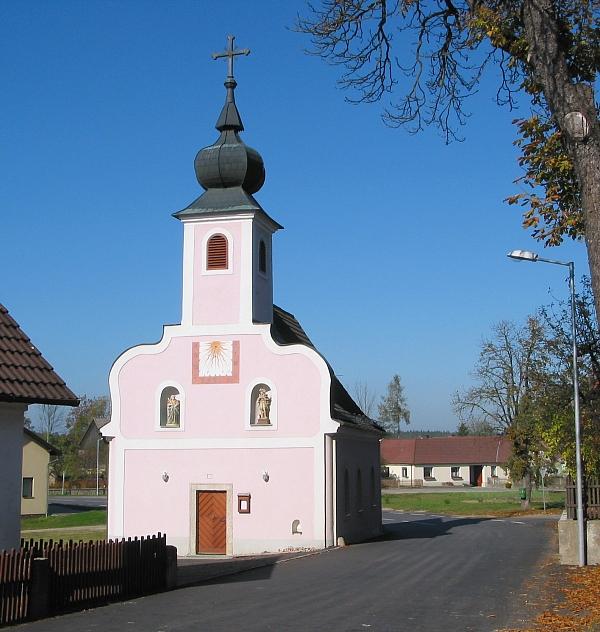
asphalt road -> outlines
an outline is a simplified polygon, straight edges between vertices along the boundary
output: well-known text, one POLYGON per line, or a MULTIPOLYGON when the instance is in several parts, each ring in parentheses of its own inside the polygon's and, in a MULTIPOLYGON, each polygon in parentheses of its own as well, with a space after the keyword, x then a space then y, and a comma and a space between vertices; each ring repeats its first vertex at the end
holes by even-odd
POLYGON ((196 586, 15 627, 20 632, 116 632, 129 631, 157 632, 302 631, 487 632, 519 624, 524 614, 524 584, 553 547, 552 521, 543 519, 505 520, 440 516, 385 511, 386 537, 378 541, 336 549, 215 580, 196 586))
POLYGON ((51 495, 49 498, 49 514, 72 513, 92 509, 99 509, 107 507, 107 496, 57 496, 51 495))

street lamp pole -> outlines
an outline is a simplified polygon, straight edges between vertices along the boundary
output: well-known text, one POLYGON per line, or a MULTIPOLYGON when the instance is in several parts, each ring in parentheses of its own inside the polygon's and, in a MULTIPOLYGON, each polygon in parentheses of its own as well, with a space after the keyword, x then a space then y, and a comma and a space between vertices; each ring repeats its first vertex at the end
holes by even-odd
POLYGON ((579 562, 580 566, 586 566, 585 545, 585 528, 583 510, 583 478, 581 448, 579 393, 577 361, 576 320, 574 261, 566 262, 542 258, 530 251, 515 250, 508 253, 508 257, 517 260, 535 262, 542 262, 569 267, 569 277, 571 312, 572 358, 572 370, 575 428, 576 460, 576 492, 579 562))

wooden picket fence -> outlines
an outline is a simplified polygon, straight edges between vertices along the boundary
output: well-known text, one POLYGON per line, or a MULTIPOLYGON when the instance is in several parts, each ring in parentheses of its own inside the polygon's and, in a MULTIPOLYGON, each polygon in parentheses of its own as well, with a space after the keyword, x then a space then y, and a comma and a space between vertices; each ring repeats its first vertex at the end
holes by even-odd
MULTIPOLYGON (((584 481, 583 492, 583 499, 584 511, 587 520, 600 520, 600 477, 590 477, 584 481)), ((576 483, 574 479, 569 476, 566 482, 566 500, 567 518, 572 519, 577 519, 576 506, 576 483)))
POLYGON ((25 619, 28 613, 29 599, 29 588, 31 577, 31 566, 32 556, 27 550, 14 550, 0 552, 0 625, 17 622, 25 619))
POLYGON ((54 614, 64 611, 152 593, 164 589, 166 578, 166 536, 159 535, 116 541, 84 542, 42 541, 22 541, 20 550, 15 550, 0 552, 0 625, 23 620, 30 616, 32 600, 45 598, 47 614, 54 614), (43 574, 45 585, 33 595, 31 589, 36 569, 36 564, 48 565, 43 574))

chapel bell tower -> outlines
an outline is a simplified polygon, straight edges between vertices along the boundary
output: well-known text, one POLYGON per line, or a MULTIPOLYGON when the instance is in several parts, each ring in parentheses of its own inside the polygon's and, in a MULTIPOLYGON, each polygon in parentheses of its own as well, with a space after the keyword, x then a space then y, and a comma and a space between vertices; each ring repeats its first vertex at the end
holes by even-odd
POLYGON ((271 322, 273 310, 272 250, 272 234, 282 227, 267 214, 253 196, 264 185, 265 173, 263 160, 258 152, 244 143, 239 135, 244 129, 235 101, 234 91, 237 85, 233 75, 233 63, 236 56, 250 54, 248 49, 234 50, 234 36, 228 36, 228 46, 225 52, 212 55, 214 59, 225 57, 228 61, 228 74, 225 82, 226 100, 216 124, 220 135, 215 143, 199 151, 194 163, 197 180, 206 191, 185 209, 174 214, 184 226, 182 325, 245 325, 271 322))

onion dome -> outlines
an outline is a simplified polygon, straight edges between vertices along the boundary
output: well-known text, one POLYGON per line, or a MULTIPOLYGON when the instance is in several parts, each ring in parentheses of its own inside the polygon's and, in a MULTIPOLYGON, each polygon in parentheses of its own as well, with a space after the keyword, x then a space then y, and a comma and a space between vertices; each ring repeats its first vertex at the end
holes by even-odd
POLYGON ((226 100, 216 125, 216 129, 221 132, 220 136, 214 144, 199 151, 194 162, 197 180, 205 190, 233 187, 240 187, 250 195, 256 192, 264 185, 265 175, 264 164, 262 158, 258 152, 245 144, 240 138, 239 134, 244 128, 237 108, 235 103, 234 92, 237 83, 232 77, 228 77, 224 84, 227 90, 226 100))

